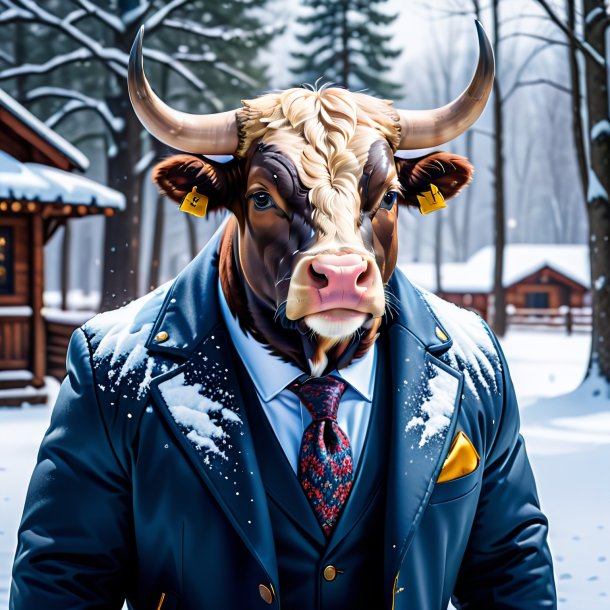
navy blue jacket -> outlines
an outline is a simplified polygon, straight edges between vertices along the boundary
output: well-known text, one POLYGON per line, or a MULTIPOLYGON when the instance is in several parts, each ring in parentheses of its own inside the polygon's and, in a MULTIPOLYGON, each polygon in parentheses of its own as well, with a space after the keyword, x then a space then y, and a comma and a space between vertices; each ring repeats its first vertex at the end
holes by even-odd
MULTIPOLYGON (((231 348, 217 304, 218 235, 173 282, 122 309, 98 315, 73 334, 68 355, 68 369, 31 480, 19 533, 10 600, 10 610, 119 610, 125 598, 134 610, 240 610, 281 606, 282 599, 269 513, 250 431, 230 355, 231 348)), ((389 283, 400 309, 386 322, 391 362, 386 376, 392 398, 387 487, 383 562, 385 607, 400 610, 444 610, 450 598, 462 609, 547 609, 556 607, 552 565, 547 542, 547 521, 540 508, 522 437, 514 392, 500 347, 479 318, 415 288, 397 269, 389 283), (479 466, 468 475, 442 483, 436 481, 457 432, 465 432, 480 456, 479 466)))

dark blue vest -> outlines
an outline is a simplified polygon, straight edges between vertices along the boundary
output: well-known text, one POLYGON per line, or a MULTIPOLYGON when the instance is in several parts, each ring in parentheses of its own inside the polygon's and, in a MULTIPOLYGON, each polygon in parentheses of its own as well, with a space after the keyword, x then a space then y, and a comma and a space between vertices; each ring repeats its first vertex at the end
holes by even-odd
MULTIPOLYGON (((374 399, 367 434, 355 475, 355 483, 335 529, 328 540, 324 536, 305 495, 258 400, 246 400, 247 416, 253 435, 256 454, 267 496, 279 569, 279 599, 282 610, 349 609, 375 610, 384 608, 383 573, 385 496, 388 453, 388 424, 390 417, 386 395, 387 388, 385 341, 378 341, 378 352, 374 399)), ((244 397, 256 397, 256 393, 240 362, 240 382, 244 397)))

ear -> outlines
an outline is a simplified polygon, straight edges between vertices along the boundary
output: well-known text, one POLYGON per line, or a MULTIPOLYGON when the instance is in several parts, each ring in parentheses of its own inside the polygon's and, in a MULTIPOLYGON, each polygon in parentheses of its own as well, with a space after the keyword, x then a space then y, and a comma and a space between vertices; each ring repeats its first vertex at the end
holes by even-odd
POLYGON ((430 190, 430 185, 434 184, 440 191, 446 200, 457 195, 464 186, 471 180, 474 170, 467 158, 461 156, 443 152, 435 152, 418 158, 408 159, 395 157, 396 166, 399 180, 403 189, 403 198, 407 205, 419 206, 417 195, 430 190))
POLYGON ((232 209, 238 200, 241 190, 241 165, 239 160, 235 158, 225 164, 202 157, 186 154, 180 154, 168 158, 156 165, 153 171, 152 177, 162 194, 180 204, 193 187, 197 187, 198 193, 205 195, 208 199, 208 210, 213 211, 222 208, 232 209))

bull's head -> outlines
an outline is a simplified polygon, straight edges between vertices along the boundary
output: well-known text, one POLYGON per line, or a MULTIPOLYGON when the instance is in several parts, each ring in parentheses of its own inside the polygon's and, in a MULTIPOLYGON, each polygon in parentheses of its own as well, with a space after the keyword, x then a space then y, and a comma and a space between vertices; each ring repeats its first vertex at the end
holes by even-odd
POLYGON ((194 154, 173 156, 156 166, 154 179, 164 192, 179 203, 194 186, 209 199, 208 209, 228 208, 234 215, 221 246, 221 282, 230 307, 245 328, 283 357, 319 376, 363 353, 374 343, 388 301, 384 290, 397 261, 397 204, 418 205, 417 196, 435 185, 446 200, 454 195, 469 181, 473 170, 466 159, 445 153, 435 153, 415 159, 394 158, 395 150, 433 147, 453 139, 473 124, 484 108, 492 86, 494 73, 492 48, 477 21, 480 53, 476 72, 466 92, 444 107, 428 111, 395 110, 390 102, 335 87, 289 89, 244 102, 239 110, 203 116, 186 114, 170 108, 155 95, 144 76, 142 57, 142 30, 132 48, 129 70, 130 94, 135 111, 147 130, 166 144, 189 153, 234 156, 231 162, 222 164, 194 154))

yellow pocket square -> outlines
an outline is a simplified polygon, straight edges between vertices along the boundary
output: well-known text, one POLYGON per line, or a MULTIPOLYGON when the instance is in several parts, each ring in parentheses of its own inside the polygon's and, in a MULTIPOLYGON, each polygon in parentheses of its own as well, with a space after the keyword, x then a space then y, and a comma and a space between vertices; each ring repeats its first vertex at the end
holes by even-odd
POLYGON ((447 458, 437 480, 438 483, 450 481, 466 475, 472 472, 478 467, 480 459, 479 455, 469 438, 461 431, 455 437, 453 441, 447 458))

